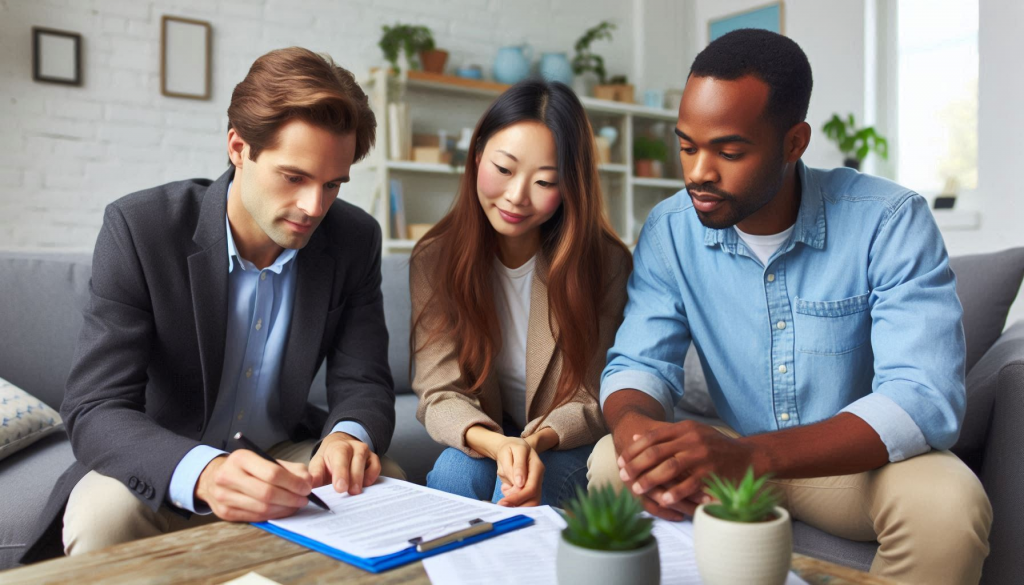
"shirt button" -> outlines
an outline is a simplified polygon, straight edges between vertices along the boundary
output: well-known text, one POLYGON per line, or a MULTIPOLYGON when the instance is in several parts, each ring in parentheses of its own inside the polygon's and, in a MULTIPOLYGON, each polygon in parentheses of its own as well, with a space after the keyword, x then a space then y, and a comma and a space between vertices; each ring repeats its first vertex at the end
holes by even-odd
POLYGON ((267 275, 266 272, 261 272, 260 276, 260 280, 266 280, 267 275))
POLYGON ((257 324, 256 322, 255 328, 256 330, 260 330, 262 326, 262 319, 258 319, 257 324))
POLYGON ((784 330, 786 327, 786 322, 784 321, 779 321, 777 324, 777 328, 780 330, 784 330))
POLYGON ((244 411, 241 411, 237 416, 237 420, 241 421, 244 417, 244 411))
POLYGON ((775 275, 773 274, 769 274, 767 277, 767 281, 770 282, 774 282, 775 278, 775 275))
POLYGON ((783 413, 780 415, 780 419, 783 421, 787 421, 791 418, 790 417, 788 413, 783 413))
POLYGON ((786 366, 784 365, 780 365, 778 369, 779 372, 784 374, 788 371, 786 366))
POLYGON ((253 372, 251 367, 249 368, 248 368, 245 374, 246 378, 251 378, 253 372))

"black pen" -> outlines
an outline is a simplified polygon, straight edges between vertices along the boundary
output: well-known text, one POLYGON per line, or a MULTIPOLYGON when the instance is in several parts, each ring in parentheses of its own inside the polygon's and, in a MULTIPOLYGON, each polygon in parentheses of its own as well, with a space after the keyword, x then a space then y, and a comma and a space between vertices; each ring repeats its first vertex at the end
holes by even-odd
MULTIPOLYGON (((240 431, 234 435, 234 439, 243 445, 247 449, 255 453, 264 459, 280 466, 281 464, 275 459, 266 453, 246 437, 240 431)), ((315 494, 311 492, 307 497, 310 502, 323 509, 332 513, 334 512, 326 503, 315 494)))

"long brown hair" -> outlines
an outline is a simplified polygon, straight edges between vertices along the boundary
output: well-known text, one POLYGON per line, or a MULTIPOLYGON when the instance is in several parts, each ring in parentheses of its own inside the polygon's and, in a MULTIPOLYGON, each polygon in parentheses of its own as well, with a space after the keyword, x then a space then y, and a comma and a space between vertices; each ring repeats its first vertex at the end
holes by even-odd
MULTIPOLYGON (((523 121, 539 121, 551 131, 556 145, 558 182, 562 202, 552 218, 540 226, 542 253, 548 261, 547 283, 549 306, 549 323, 564 364, 554 398, 545 415, 571 401, 582 388, 599 350, 599 313, 609 267, 603 266, 603 251, 608 243, 621 248, 628 259, 629 253, 614 232, 604 212, 592 130, 583 107, 573 91, 562 83, 528 80, 511 87, 493 102, 480 120, 471 139, 466 166, 455 201, 446 216, 425 235, 412 252, 414 257, 429 248, 436 260, 434 273, 429 275, 433 292, 426 304, 439 319, 424 324, 429 334, 421 346, 412 348, 416 353, 442 335, 456 340, 461 377, 470 393, 477 393, 493 369, 501 345, 500 326, 494 303, 493 262, 498 250, 498 236, 483 211, 477 192, 478 157, 491 137, 504 128, 523 121)), ((414 317, 413 334, 424 319, 425 310, 414 317)))

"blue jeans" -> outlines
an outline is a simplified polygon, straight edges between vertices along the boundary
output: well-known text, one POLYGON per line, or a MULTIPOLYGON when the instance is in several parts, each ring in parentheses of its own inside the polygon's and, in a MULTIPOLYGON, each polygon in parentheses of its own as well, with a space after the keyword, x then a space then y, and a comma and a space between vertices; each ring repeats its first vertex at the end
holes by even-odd
MULTIPOLYGON (((502 499, 501 480, 497 476, 497 463, 489 458, 473 458, 454 448, 448 447, 439 457, 427 477, 427 487, 478 500, 489 500, 495 503, 502 499)), ((587 445, 564 451, 549 450, 539 454, 545 468, 541 493, 541 505, 561 506, 562 502, 574 496, 577 485, 586 491, 587 459, 595 445, 587 445)))

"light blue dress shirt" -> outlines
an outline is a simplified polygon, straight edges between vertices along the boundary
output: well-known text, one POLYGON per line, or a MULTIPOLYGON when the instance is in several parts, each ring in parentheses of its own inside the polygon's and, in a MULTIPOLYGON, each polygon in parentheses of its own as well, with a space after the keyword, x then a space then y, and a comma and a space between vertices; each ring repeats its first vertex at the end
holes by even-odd
POLYGON ((965 341, 961 322, 962 312, 944 243, 925 199, 889 181, 844 169, 824 171, 798 164, 802 197, 793 235, 763 265, 732 229, 716 230, 702 226, 685 190, 658 205, 649 215, 635 251, 625 316, 602 377, 601 403, 618 390, 633 388, 649 394, 662 404, 669 420, 684 391, 683 359, 692 340, 708 381, 709 393, 723 421, 745 436, 820 422, 844 411, 866 420, 886 445, 891 461, 898 461, 935 449, 949 449, 957 439, 965 408, 965 341))
MULTIPOLYGON (((251 440, 265 449, 289 439, 277 415, 281 410, 279 385, 281 364, 288 335, 294 300, 296 280, 295 259, 298 251, 291 249, 284 250, 273 264, 262 270, 240 256, 234 242, 229 221, 225 215, 228 262, 228 313, 225 353, 219 392, 211 418, 202 438, 204 444, 191 449, 174 469, 168 492, 169 502, 177 507, 200 514, 210 514, 209 508, 194 501, 193 494, 200 475, 213 458, 226 454, 227 441, 237 432, 242 432, 251 440)), ((355 421, 341 421, 331 431, 345 432, 364 442, 373 450, 373 444, 364 427, 355 421)))

